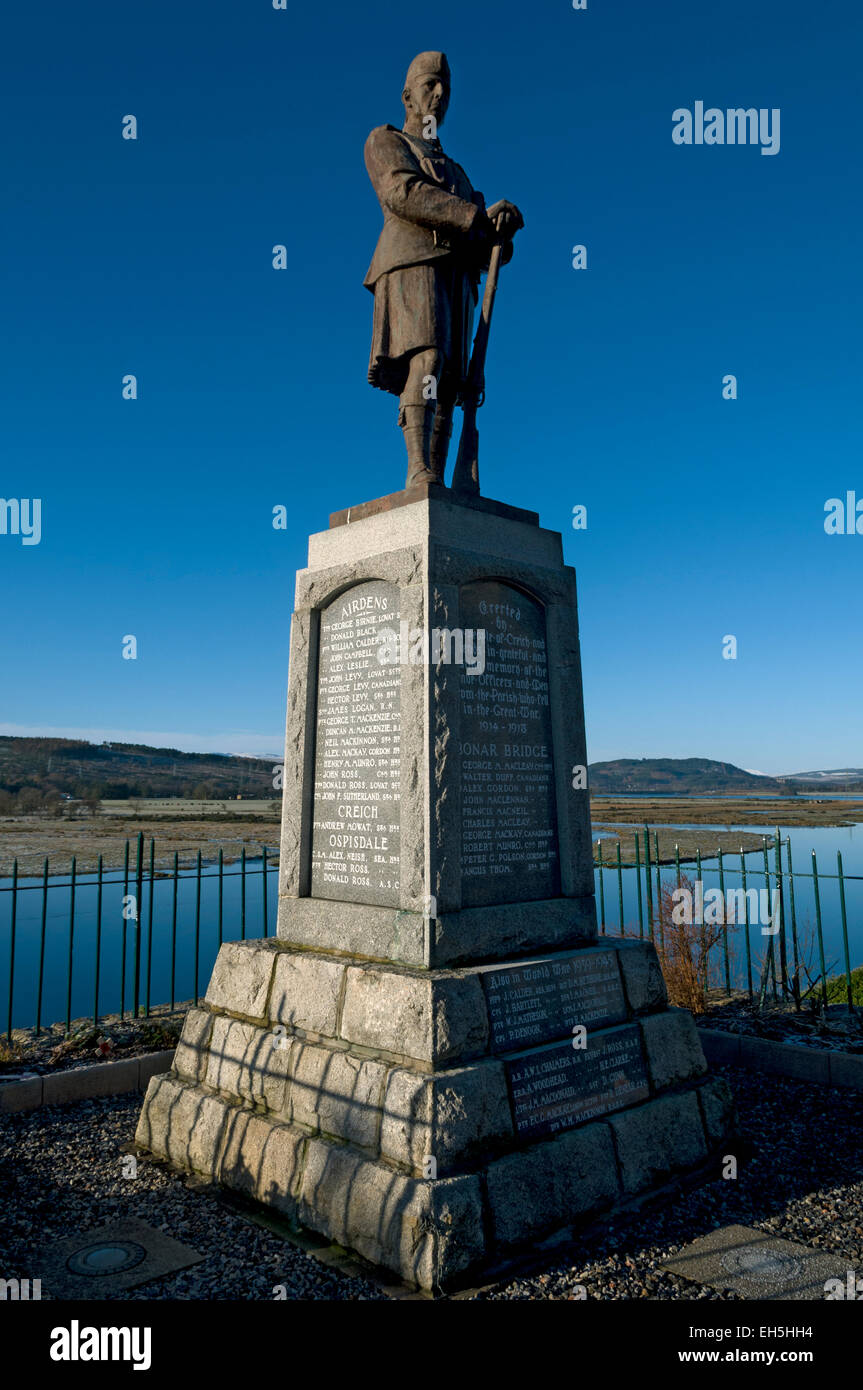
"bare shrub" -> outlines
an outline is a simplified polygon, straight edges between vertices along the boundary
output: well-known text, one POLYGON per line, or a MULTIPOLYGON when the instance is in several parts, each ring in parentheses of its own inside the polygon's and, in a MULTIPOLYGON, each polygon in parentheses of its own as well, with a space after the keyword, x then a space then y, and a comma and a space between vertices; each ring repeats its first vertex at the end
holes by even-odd
MULTIPOLYGON (((722 926, 694 922, 678 922, 673 919, 683 915, 673 897, 678 884, 663 884, 659 900, 654 904, 653 941, 665 981, 670 1003, 675 1006, 686 1008, 696 1015, 707 1011, 708 972, 710 952, 722 938, 722 926)), ((688 890, 694 902, 695 882, 686 875, 681 875, 680 888, 688 890)))

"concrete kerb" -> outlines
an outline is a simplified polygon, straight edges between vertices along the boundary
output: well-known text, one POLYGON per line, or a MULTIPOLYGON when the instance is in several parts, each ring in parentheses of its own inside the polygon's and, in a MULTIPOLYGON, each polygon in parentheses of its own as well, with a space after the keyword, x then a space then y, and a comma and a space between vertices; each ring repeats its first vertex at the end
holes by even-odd
MULTIPOLYGON (((145 1090, 152 1076, 170 1070, 174 1056, 174 1050, 165 1050, 117 1062, 101 1063, 51 1074, 0 1078, 0 1114, 35 1109, 43 1105, 70 1103, 78 1100, 145 1090)), ((818 1084, 863 1090, 863 1054, 818 1049, 699 1028, 698 1033, 708 1062, 712 1065, 752 1066, 764 1071, 818 1084)))
POLYGON ((43 1075, 33 1074, 5 1079, 0 1076, 0 1115, 33 1110, 45 1105, 67 1104, 86 1099, 116 1095, 136 1091, 145 1091, 152 1076, 169 1071, 175 1054, 173 1049, 150 1053, 120 1061, 96 1064, 43 1075))
POLYGON ((814 1084, 863 1090, 863 1055, 827 1049, 813 1048, 708 1029, 698 1028, 698 1034, 708 1063, 712 1065, 730 1065, 780 1075, 814 1084))

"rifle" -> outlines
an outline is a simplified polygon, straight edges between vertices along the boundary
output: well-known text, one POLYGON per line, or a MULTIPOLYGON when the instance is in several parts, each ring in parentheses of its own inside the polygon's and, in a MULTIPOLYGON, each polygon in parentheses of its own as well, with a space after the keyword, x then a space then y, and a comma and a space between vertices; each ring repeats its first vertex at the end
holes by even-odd
POLYGON ((484 403, 485 391, 484 375, 491 320, 497 286, 503 243, 497 240, 492 249, 479 322, 474 340, 463 406, 463 424, 452 482, 452 490, 479 496, 478 459, 479 440, 476 419, 478 408, 484 403))

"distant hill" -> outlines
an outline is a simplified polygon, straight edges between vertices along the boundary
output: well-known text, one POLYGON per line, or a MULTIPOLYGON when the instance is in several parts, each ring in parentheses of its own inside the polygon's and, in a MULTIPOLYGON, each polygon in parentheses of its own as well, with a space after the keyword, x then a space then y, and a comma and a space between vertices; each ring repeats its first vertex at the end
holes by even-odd
POLYGON ((842 791, 859 792, 863 791, 863 769, 857 768, 803 772, 783 775, 778 779, 784 783, 792 783, 797 790, 818 791, 842 791))
POLYGON ((17 795, 28 788, 46 797, 70 796, 84 798, 168 797, 219 798, 238 795, 258 798, 277 797, 280 793, 273 789, 273 768, 276 760, 212 753, 189 753, 174 749, 122 743, 97 744, 62 738, 29 738, 0 736, 0 791, 17 795))
POLYGON ((729 794, 778 795, 795 795, 796 785, 786 784, 775 778, 753 774, 732 764, 708 759, 693 758, 687 759, 621 759, 590 764, 588 780, 590 791, 596 795, 616 795, 628 793, 655 793, 707 796, 729 794))
MULTIPOLYGON (((82 799, 143 797, 223 798, 227 797, 274 798, 280 794, 273 787, 273 768, 278 759, 191 752, 126 743, 97 744, 63 738, 27 738, 0 736, 0 792, 36 801, 57 800, 64 795, 82 799)), ((761 776, 725 762, 708 759, 621 759, 589 765, 589 787, 594 794, 658 793, 707 796, 728 794, 795 795, 798 791, 863 790, 863 768, 788 774, 780 777, 761 776)))

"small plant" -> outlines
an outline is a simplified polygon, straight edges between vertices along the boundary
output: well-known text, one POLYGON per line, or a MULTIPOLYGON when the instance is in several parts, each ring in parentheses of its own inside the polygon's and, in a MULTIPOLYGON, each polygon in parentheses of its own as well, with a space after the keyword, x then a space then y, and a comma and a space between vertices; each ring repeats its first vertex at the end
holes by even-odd
MULTIPOLYGON (((675 1006, 686 1008, 696 1015, 707 1012, 708 970, 711 949, 722 939, 722 927, 714 924, 676 921, 674 894, 677 890, 677 883, 663 885, 659 900, 654 909, 653 941, 665 981, 670 1003, 675 1006)), ((694 897, 695 883, 688 876, 682 874, 679 885, 694 897)))
POLYGON ((14 1042, 10 1044, 8 1040, 0 1039, 0 1069, 20 1063, 23 1059, 23 1051, 20 1044, 14 1042))
POLYGON ((169 1019, 161 1020, 152 1019, 146 1021, 141 1025, 139 1035, 140 1041, 147 1046, 157 1050, 167 1050, 176 1046, 179 1039, 182 1024, 182 1020, 169 1019))
MULTIPOLYGON (((843 974, 827 978, 826 984, 828 1004, 847 1004, 847 977, 843 974)), ((851 970, 852 1003, 857 1006, 863 1006, 863 966, 851 970)))

